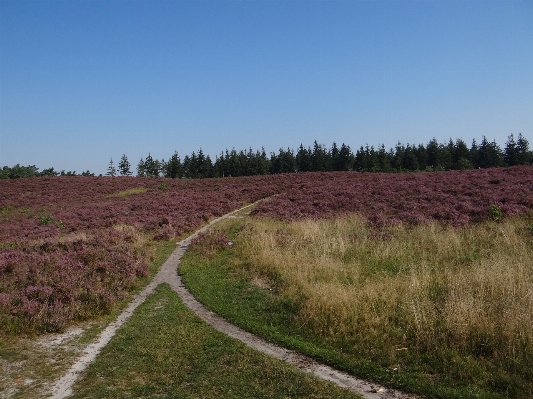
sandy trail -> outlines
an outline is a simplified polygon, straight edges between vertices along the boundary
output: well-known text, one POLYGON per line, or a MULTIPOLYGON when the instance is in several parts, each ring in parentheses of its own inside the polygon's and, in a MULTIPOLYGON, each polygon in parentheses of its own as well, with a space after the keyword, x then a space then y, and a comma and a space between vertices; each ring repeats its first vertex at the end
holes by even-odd
POLYGON ((253 206, 253 204, 232 212, 212 221, 192 235, 178 243, 178 247, 165 262, 161 269, 147 287, 141 292, 135 296, 129 305, 99 336, 96 341, 88 346, 81 357, 77 361, 52 387, 52 399, 61 399, 66 398, 72 394, 72 387, 81 372, 89 365, 136 309, 152 293, 159 284, 168 283, 190 309, 204 321, 219 331, 246 344, 252 348, 296 366, 303 371, 332 382, 344 388, 350 389, 368 399, 414 399, 415 397, 362 380, 336 370, 297 353, 272 344, 231 324, 207 309, 193 297, 183 284, 181 278, 177 272, 177 268, 183 255, 193 239, 199 234, 209 229, 212 225, 232 216, 241 211, 253 206))

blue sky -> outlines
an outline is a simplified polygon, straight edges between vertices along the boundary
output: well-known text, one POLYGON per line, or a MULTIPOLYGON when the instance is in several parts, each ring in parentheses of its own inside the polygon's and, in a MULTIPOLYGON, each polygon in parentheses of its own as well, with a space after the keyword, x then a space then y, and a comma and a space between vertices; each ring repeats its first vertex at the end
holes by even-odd
POLYGON ((509 135, 521 133, 533 144, 533 1, 85 1, 0 1, 0 166, 18 164, 69 170, 105 173, 111 157, 116 162, 125 153, 133 166, 145 155, 168 159, 176 149, 182 157, 201 148, 214 159, 222 149, 266 149, 267 153, 283 148, 312 145, 315 139, 329 148, 333 142, 349 144, 354 151, 361 145, 425 144, 434 137, 440 142, 462 138, 468 143, 485 135, 503 147, 509 135))

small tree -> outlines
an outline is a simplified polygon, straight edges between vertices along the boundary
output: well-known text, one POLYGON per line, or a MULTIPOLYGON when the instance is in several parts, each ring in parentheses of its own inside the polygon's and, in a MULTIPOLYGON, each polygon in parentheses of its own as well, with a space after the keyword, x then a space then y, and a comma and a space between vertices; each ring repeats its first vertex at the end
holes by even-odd
POLYGON ((137 175, 138 177, 142 177, 146 176, 146 168, 144 160, 142 156, 137 166, 137 175))
POLYGON ((180 158, 176 150, 169 160, 165 165, 164 172, 164 176, 168 178, 181 178, 183 174, 183 169, 180 158))
POLYGON ((160 162, 152 157, 151 158, 150 152, 149 154, 144 162, 144 171, 146 176, 151 177, 157 177, 159 176, 160 168, 160 162))
POLYGON ((40 176, 58 176, 60 172, 55 171, 53 167, 46 169, 44 169, 40 174, 40 176))
POLYGON ((107 174, 105 175, 113 177, 115 176, 117 172, 113 162, 112 157, 111 159, 108 167, 107 174))
POLYGON ((529 164, 531 159, 533 158, 533 154, 529 148, 529 143, 527 139, 520 133, 519 134, 518 139, 516 145, 516 158, 517 164, 521 165, 525 164, 529 164))
POLYGON ((119 164, 119 170, 121 175, 124 176, 131 176, 132 174, 132 172, 130 170, 131 165, 130 164, 125 154, 123 154, 119 164))
POLYGON ((513 134, 511 134, 508 138, 504 152, 504 159, 505 163, 509 166, 513 166, 517 164, 517 152, 516 143, 514 139, 513 134))

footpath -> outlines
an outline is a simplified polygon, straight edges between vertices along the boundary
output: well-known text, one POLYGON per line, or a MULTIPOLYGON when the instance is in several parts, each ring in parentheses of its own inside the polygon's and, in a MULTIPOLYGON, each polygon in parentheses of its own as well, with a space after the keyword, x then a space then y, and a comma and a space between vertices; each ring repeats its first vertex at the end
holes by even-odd
POLYGON ((72 387, 80 374, 90 363, 94 361, 99 352, 104 348, 120 327, 125 323, 135 310, 147 297, 151 295, 159 284, 168 283, 190 309, 199 317, 208 324, 219 331, 246 344, 252 348, 289 363, 304 371, 348 389, 361 395, 366 399, 413 399, 417 397, 359 379, 317 362, 312 359, 281 347, 272 344, 229 323, 214 313, 208 310, 194 298, 192 294, 185 288, 177 271, 181 259, 193 239, 202 232, 206 231, 221 220, 232 217, 248 208, 254 206, 252 204, 227 214, 214 220, 187 238, 179 242, 176 249, 165 262, 160 270, 146 288, 134 297, 128 306, 98 337, 95 342, 87 346, 83 354, 71 367, 53 386, 51 399, 63 399, 69 397, 72 393, 72 387))

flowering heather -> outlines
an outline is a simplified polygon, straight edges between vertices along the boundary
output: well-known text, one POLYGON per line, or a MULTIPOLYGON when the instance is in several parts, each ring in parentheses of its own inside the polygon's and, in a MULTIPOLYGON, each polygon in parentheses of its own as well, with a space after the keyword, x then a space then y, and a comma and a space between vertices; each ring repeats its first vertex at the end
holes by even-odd
POLYGON ((124 298, 128 289, 134 285, 136 278, 147 275, 148 267, 145 258, 145 252, 128 244, 132 238, 129 232, 110 229, 95 234, 90 238, 82 237, 66 242, 48 239, 37 245, 24 247, 20 246, 0 253, 1 292, 0 297, 0 319, 4 328, 16 331, 57 331, 63 329, 72 319, 83 319, 95 314, 107 313, 116 301, 124 298))
POLYGON ((315 219, 355 213, 366 215, 370 223, 378 225, 389 223, 423 224, 429 221, 439 221, 449 224, 459 226, 489 218, 492 210, 499 209, 503 215, 517 215, 527 213, 533 209, 533 168, 528 166, 520 167, 426 173, 387 174, 383 173, 315 173, 296 175, 286 191, 275 197, 258 205, 254 211, 254 215, 265 216, 288 221, 308 218, 315 219))
POLYGON ((147 274, 148 252, 139 243, 141 235, 158 240, 168 240, 197 229, 206 221, 276 192, 275 184, 261 179, 189 180, 122 178, 56 177, 0 181, 0 332, 7 333, 59 331, 74 320, 84 319, 109 311, 114 303, 128 295, 128 291, 135 286, 137 278, 147 274))
POLYGON ((74 320, 88 318, 95 314, 106 312, 135 286, 138 277, 147 274, 148 253, 139 243, 139 236, 160 240, 172 239, 195 230, 207 221, 262 198, 273 197, 257 206, 253 214, 286 220, 327 218, 352 213, 360 213, 376 226, 393 223, 421 224, 433 219, 454 225, 463 225, 497 215, 523 214, 533 209, 533 167, 514 167, 510 168, 431 173, 391 174, 345 172, 288 174, 237 178, 196 180, 92 177, 61 177, 0 180, 0 333, 58 331, 74 320))

